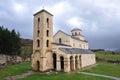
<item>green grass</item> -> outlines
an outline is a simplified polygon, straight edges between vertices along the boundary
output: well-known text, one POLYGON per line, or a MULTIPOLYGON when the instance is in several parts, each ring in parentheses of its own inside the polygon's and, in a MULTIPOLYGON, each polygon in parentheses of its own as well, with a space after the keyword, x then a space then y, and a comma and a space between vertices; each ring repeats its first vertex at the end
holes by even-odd
POLYGON ((85 75, 77 73, 73 73, 69 74, 64 73, 52 74, 49 75, 37 73, 32 75, 31 75, 23 79, 17 79, 20 80, 113 80, 111 79, 100 77, 93 76, 85 75))
POLYGON ((98 52, 94 52, 96 53, 96 57, 100 58, 98 59, 109 60, 116 61, 120 61, 120 54, 112 54, 112 52, 99 51, 96 51, 98 52))
MULTIPOLYGON (((76 73, 67 74, 65 73, 52 74, 48 75, 44 74, 37 73, 33 74, 23 79, 18 79, 21 80, 112 80, 107 78, 94 76, 87 75, 76 73)), ((116 64, 107 63, 99 62, 101 63, 97 63, 97 64, 95 67, 85 70, 82 71, 86 72, 100 74, 111 76, 118 77, 120 77, 120 65, 116 64)), ((20 64, 11 66, 8 66, 4 69, 0 71, 0 80, 3 80, 5 77, 10 76, 21 74, 25 73, 31 69, 30 63, 24 63, 20 64)))
POLYGON ((120 65, 119 64, 105 63, 104 63, 100 62, 102 63, 97 63, 95 67, 85 70, 82 71, 86 72, 93 73, 107 75, 116 77, 120 77, 120 65))
MULTIPOLYGON (((64 73, 52 74, 48 75, 44 74, 36 73, 34 74, 29 76, 23 79, 18 79, 21 80, 89 80, 87 79, 92 80, 111 80, 111 79, 100 77, 93 76, 80 74, 78 73, 74 73, 68 74, 64 73)), ((0 80, 4 80, 4 78, 8 76, 12 76, 21 74, 25 73, 31 69, 30 63, 24 63, 20 64, 11 66, 8 66, 4 69, 0 71, 0 80)))
POLYGON ((0 70, 0 80, 3 80, 5 77, 10 76, 21 74, 26 72, 31 69, 30 63, 24 63, 20 64, 8 66, 6 68, 2 70, 0 70))

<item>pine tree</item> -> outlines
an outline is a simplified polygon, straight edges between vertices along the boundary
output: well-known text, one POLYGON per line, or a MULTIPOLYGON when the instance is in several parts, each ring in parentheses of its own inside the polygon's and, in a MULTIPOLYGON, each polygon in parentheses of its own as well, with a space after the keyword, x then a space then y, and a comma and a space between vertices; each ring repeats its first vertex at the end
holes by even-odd
POLYGON ((17 34, 15 30, 13 30, 11 31, 6 28, 5 28, 2 26, 0 26, 0 53, 10 55, 17 55, 20 51, 20 35, 18 32, 17 34))

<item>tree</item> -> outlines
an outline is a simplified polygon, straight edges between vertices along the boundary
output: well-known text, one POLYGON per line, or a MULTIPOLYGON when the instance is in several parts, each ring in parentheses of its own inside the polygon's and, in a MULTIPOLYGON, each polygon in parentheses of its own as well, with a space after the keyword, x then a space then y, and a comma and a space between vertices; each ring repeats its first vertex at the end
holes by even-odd
POLYGON ((17 55, 20 51, 20 45, 21 47, 20 42, 20 35, 21 34, 17 33, 16 32, 14 29, 11 31, 6 28, 5 28, 2 26, 0 26, 0 53, 10 55, 17 55))

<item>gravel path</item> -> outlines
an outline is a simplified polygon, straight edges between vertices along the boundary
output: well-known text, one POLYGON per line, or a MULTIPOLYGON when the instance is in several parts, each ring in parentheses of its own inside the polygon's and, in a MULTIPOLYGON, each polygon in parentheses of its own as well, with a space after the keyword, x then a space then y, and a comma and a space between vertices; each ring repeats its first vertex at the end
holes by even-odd
POLYGON ((9 76, 4 79, 5 80, 14 80, 27 77, 29 75, 33 74, 35 72, 31 71, 27 71, 29 72, 19 75, 13 76, 9 76))
POLYGON ((120 80, 120 78, 111 76, 104 75, 91 73, 83 72, 79 72, 77 73, 84 74, 95 76, 103 77, 112 79, 116 80, 120 80))

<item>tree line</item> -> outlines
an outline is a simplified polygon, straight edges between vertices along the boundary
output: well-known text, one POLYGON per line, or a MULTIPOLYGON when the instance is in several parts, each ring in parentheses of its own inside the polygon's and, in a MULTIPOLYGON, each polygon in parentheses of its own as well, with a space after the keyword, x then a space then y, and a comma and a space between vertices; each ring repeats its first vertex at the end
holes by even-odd
POLYGON ((6 28, 2 26, 0 26, 0 54, 13 55, 19 55, 20 51, 21 44, 20 41, 20 36, 19 32, 17 32, 13 29, 14 30, 9 30, 6 28))

